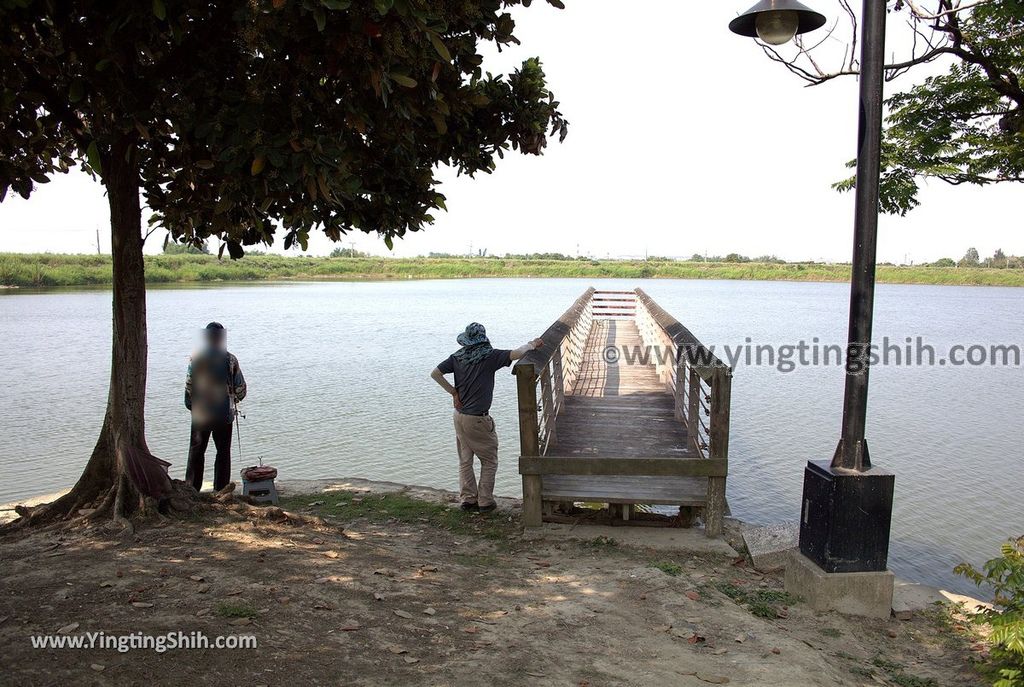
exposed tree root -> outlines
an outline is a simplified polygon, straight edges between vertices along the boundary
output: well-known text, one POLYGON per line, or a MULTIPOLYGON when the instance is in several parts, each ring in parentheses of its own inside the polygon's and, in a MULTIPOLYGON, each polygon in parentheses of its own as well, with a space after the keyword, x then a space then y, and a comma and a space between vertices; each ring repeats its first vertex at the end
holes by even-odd
POLYGON ((116 482, 95 498, 87 500, 73 490, 56 501, 34 507, 16 506, 19 519, 0 527, 0 535, 12 533, 99 527, 117 531, 124 536, 133 536, 138 527, 166 525, 172 523, 175 517, 230 512, 255 521, 336 532, 343 530, 319 517, 294 513, 275 506, 255 504, 249 497, 236 494, 236 485, 233 481, 220 491, 212 494, 199 494, 191 485, 179 480, 170 480, 170 492, 158 499, 139 494, 126 474, 122 473, 116 482))

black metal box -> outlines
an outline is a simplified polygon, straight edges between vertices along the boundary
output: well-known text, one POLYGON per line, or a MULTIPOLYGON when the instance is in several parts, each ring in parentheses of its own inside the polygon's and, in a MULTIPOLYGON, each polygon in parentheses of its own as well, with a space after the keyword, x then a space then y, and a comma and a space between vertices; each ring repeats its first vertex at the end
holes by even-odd
POLYGON ((805 469, 800 527, 800 551, 827 572, 869 572, 886 570, 895 474, 876 467, 860 472, 833 469, 828 461, 809 461, 805 469))

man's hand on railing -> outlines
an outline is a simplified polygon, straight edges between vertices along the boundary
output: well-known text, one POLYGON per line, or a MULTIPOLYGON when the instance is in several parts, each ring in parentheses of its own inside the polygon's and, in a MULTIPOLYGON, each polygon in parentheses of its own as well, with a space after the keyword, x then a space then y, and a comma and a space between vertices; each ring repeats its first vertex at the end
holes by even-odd
POLYGON ((537 350, 543 347, 544 343, 543 339, 537 338, 529 342, 533 349, 537 350))

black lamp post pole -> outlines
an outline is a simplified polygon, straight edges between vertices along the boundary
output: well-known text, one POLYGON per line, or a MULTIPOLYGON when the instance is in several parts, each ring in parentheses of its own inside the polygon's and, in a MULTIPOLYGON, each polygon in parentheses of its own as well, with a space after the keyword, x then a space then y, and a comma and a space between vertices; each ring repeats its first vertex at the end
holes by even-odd
POLYGON ((842 436, 832 462, 833 468, 861 471, 870 469, 871 464, 865 436, 868 383, 868 354, 872 336, 873 305, 875 282, 882 124, 886 4, 884 0, 865 0, 863 5, 860 86, 859 140, 856 177, 856 201, 847 360, 842 436))
POLYGON ((882 125, 886 0, 863 0, 861 48, 859 141, 856 181, 856 202, 847 359, 842 436, 831 462, 810 460, 805 470, 800 528, 800 551, 828 573, 882 572, 886 571, 895 477, 892 473, 871 464, 865 434, 876 259, 882 125))
MULTIPOLYGON (((868 382, 874 295, 881 158, 886 0, 864 0, 861 26, 860 111, 856 182, 856 206, 844 409, 841 439, 831 461, 809 461, 805 470, 800 521, 800 552, 828 573, 886 572, 895 475, 871 464, 865 436, 868 382)), ((775 45, 795 35, 816 30, 826 23, 825 17, 795 0, 762 0, 729 23, 729 29, 738 35, 756 37, 775 45)))

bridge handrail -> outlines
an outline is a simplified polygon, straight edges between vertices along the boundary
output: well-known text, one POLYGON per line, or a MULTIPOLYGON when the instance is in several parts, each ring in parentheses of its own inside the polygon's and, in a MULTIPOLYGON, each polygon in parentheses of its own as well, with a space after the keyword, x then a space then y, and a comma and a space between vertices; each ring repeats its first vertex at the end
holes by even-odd
POLYGON ((520 431, 522 455, 544 455, 555 437, 556 422, 567 391, 572 386, 582 365, 582 357, 593 316, 593 300, 595 289, 591 287, 586 290, 563 315, 550 326, 540 337, 544 343, 541 348, 529 352, 514 365, 512 372, 517 378, 520 419, 520 431))
POLYGON ((696 338, 694 334, 666 311, 641 289, 636 288, 637 301, 665 333, 676 347, 684 349, 688 358, 688 362, 694 362, 694 367, 699 368, 701 376, 706 380, 711 381, 713 367, 727 367, 712 351, 696 338))
POLYGON ((727 461, 731 397, 732 370, 718 358, 685 327, 663 309, 641 289, 637 289, 637 323, 644 345, 653 349, 657 372, 673 397, 676 418, 686 426, 692 450, 699 457, 712 460, 727 461))

